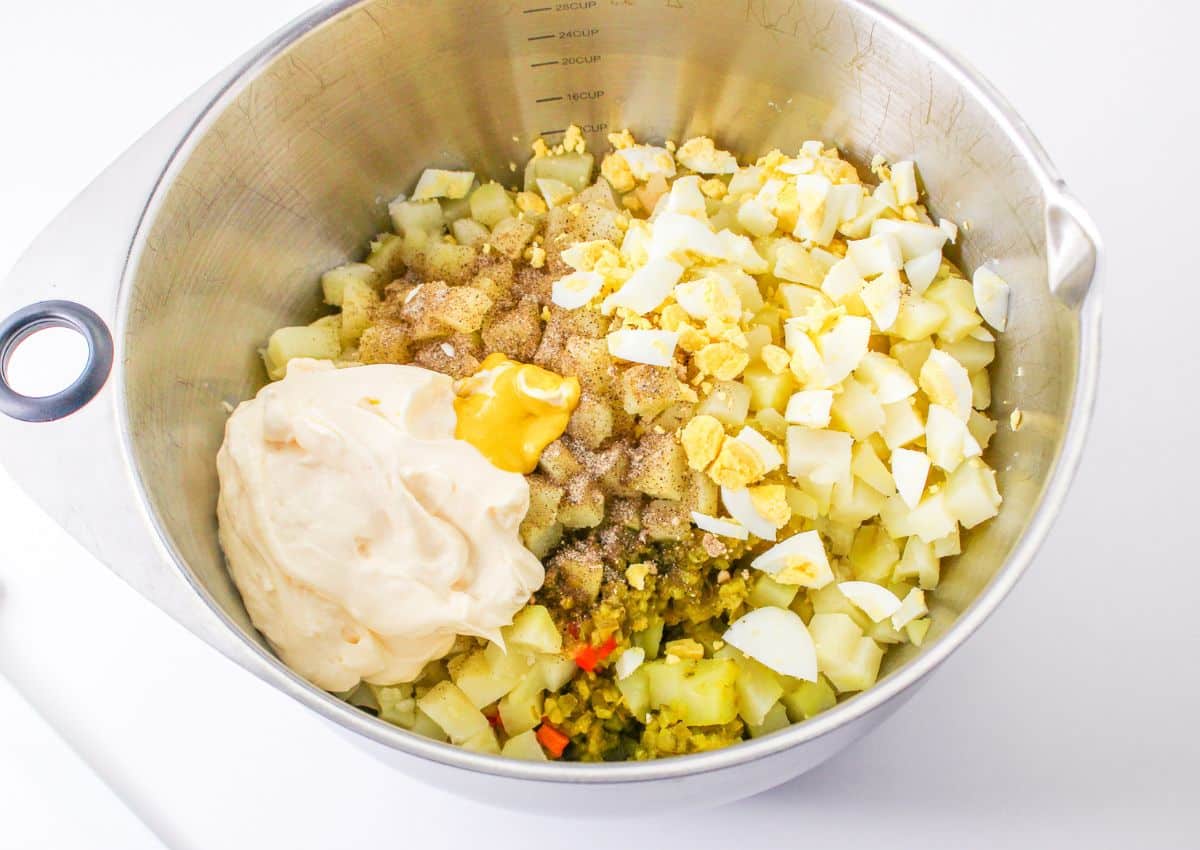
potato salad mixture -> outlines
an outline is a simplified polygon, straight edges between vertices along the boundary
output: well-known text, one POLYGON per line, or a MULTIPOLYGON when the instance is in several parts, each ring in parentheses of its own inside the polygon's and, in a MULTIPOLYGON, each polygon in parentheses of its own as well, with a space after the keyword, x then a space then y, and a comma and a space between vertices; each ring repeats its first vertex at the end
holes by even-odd
POLYGON ((397 726, 481 752, 534 760, 646 760, 722 747, 806 720, 875 683, 888 647, 925 640, 943 559, 961 552, 961 534, 996 516, 1002 499, 984 453, 993 434, 988 368, 1007 318, 1008 284, 986 268, 969 278, 943 255, 959 228, 927 214, 914 162, 873 161, 869 183, 833 148, 812 140, 791 154, 775 150, 748 164, 703 137, 656 147, 617 133, 599 164, 573 126, 557 145, 536 141, 519 191, 467 171, 425 170, 411 194, 389 205, 394 231, 376 237, 364 262, 336 267, 322 277, 324 300, 338 311, 307 326, 279 329, 263 351, 271 383, 229 433, 277 454, 295 503, 307 485, 297 470, 339 465, 338 487, 315 501, 329 522, 360 529, 339 541, 309 525, 223 507, 222 532, 246 561, 269 559, 270 571, 230 564, 256 623, 288 663, 320 685, 397 726), (333 389, 334 376, 368 370, 353 388, 333 389), (456 457, 455 441, 472 456, 439 468, 427 457, 456 457), (505 510, 489 509, 485 491, 503 493, 505 510), (419 406, 404 392, 424 387, 419 406))

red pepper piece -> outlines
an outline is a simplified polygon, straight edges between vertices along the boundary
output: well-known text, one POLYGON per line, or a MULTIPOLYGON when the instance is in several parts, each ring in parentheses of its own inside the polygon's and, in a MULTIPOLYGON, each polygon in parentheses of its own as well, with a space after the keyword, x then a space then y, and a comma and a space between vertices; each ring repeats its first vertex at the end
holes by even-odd
POLYGON ((543 717, 542 722, 534 735, 545 750, 554 758, 560 758, 570 741, 568 736, 548 723, 547 719, 543 717))
POLYGON ((584 645, 577 649, 574 655, 574 659, 578 666, 588 672, 593 672, 597 666, 609 656, 616 649, 616 641, 615 636, 610 636, 600 646, 584 645))

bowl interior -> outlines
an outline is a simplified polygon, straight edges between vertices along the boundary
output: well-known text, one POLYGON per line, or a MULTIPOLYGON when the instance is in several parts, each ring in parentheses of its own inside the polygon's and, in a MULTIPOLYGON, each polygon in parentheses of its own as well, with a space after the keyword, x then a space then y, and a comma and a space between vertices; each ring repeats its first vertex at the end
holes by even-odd
MULTIPOLYGON (((605 148, 605 133, 627 127, 647 141, 707 134, 745 157, 779 147, 790 152, 811 137, 836 143, 861 167, 875 154, 916 159, 936 213, 962 224, 961 259, 969 268, 993 258, 1014 289, 1010 330, 999 339, 991 415, 1003 422, 989 451, 1006 501, 999 518, 966 538, 964 553, 949 565, 936 598, 930 644, 949 629, 998 571, 1032 517, 1061 445, 1076 373, 1077 325, 1047 289, 1043 197, 1038 174, 977 95, 893 23, 858 5, 828 1, 731 3, 721 0, 484 3, 375 1, 350 6, 261 59, 206 117, 174 164, 138 246, 123 320, 124 388, 135 460, 152 511, 181 564, 249 638, 259 642, 226 571, 215 533, 215 459, 229 405, 252 396, 266 379, 256 351, 276 327, 310 321, 319 314, 318 277, 327 267, 361 256, 367 239, 387 226, 386 201, 411 186, 424 165, 465 166, 505 182, 515 182, 511 163, 523 164, 532 138, 578 123, 594 149, 605 148), (1015 434, 1003 423, 1019 405, 1026 425, 1015 434)), ((918 649, 888 654, 888 671, 909 660, 918 649)))

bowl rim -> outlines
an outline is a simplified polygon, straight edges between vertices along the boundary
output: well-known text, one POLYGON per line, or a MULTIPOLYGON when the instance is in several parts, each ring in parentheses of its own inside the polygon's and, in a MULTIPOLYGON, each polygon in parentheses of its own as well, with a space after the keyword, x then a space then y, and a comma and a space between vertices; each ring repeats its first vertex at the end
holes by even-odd
MULTIPOLYGON (((476 773, 542 783, 619 784, 651 782, 720 771, 782 753, 831 734, 876 711, 919 683, 972 635, 1004 599, 1027 568, 1046 537, 1079 466, 1093 412, 1098 378, 1100 301, 1097 270, 1083 298, 1073 306, 1079 325, 1078 365, 1071 408, 1061 446, 1028 527, 986 587, 945 634, 877 684, 813 718, 762 737, 707 752, 642 762, 581 763, 575 762, 529 762, 478 753, 429 739, 382 721, 305 681, 262 645, 248 637, 197 580, 151 506, 127 427, 118 428, 124 457, 145 516, 172 565, 239 646, 240 654, 255 661, 254 674, 336 724, 385 747, 420 759, 476 773)), ((230 104, 277 56, 308 33, 365 0, 333 0, 297 18, 240 59, 236 71, 218 88, 172 150, 139 217, 138 226, 122 272, 118 310, 118 345, 123 347, 132 286, 153 225, 178 174, 208 130, 230 104)), ((1087 216, 1068 193, 1048 155, 1024 121, 994 87, 964 61, 873 0, 837 0, 892 32, 957 81, 989 114, 997 129, 1021 152, 1039 180, 1044 199, 1067 205, 1100 253, 1100 239, 1087 216)), ((117 382, 116 403, 120 422, 130 422, 124 380, 117 382)))

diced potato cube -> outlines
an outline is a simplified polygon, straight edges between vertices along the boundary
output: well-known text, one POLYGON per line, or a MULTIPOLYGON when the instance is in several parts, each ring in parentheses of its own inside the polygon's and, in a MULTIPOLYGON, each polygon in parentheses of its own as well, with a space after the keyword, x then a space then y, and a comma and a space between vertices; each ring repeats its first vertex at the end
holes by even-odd
POLYGON ((884 496, 858 478, 852 478, 849 486, 844 482, 840 482, 834 486, 831 503, 828 514, 831 520, 853 526, 857 526, 878 514, 886 500, 884 496))
POLYGON ((369 686, 371 691, 374 695, 378 708, 380 718, 386 721, 405 728, 411 727, 415 721, 417 708, 411 685, 400 685, 396 686, 369 686))
POLYGON ((280 380, 285 376, 287 364, 291 359, 306 358, 333 360, 341 354, 340 323, 319 322, 309 326, 289 327, 281 328, 273 333, 264 352, 264 359, 270 380, 280 380))
POLYGON ((781 702, 776 702, 765 716, 761 724, 748 726, 748 731, 752 738, 761 737, 784 728, 789 725, 789 721, 785 705, 781 702))
POLYGON ((590 449, 597 449, 612 436, 614 428, 614 419, 612 410, 609 404, 594 395, 584 392, 568 424, 567 433, 581 442, 590 449))
POLYGON ((523 650, 540 653, 556 653, 562 650, 562 638, 548 609, 541 605, 528 605, 516 614, 511 625, 504 630, 505 642, 515 650, 523 650))
POLYGON ((493 730, 489 727, 481 731, 460 744, 464 749, 494 755, 501 755, 501 750, 497 739, 493 730))
POLYGON ((762 364, 753 364, 746 369, 742 379, 751 392, 749 408, 756 411, 768 409, 783 413, 792 394, 797 388, 792 374, 786 371, 780 374, 774 374, 762 364))
POLYGON ((902 298, 898 316, 888 333, 904 340, 915 341, 926 339, 939 330, 948 318, 947 311, 939 304, 921 297, 909 295, 902 298))
POLYGON ((757 576, 746 601, 755 608, 772 606, 782 608, 788 608, 796 596, 799 590, 799 586, 782 584, 776 581, 769 575, 764 573, 757 576))
POLYGON ((972 528, 997 515, 1002 500, 995 481, 995 473, 977 458, 972 458, 959 466, 947 480, 945 492, 946 506, 950 514, 965 528, 972 528))
POLYGON ((928 338, 912 341, 899 340, 893 343, 890 350, 890 356, 896 359, 914 381, 919 380, 920 372, 934 346, 932 340, 928 338))
POLYGON ((763 722, 767 714, 783 694, 783 688, 777 675, 763 665, 751 658, 742 658, 737 661, 739 669, 735 684, 739 714, 748 725, 758 725, 763 722))
POLYGON ((471 193, 469 200, 472 218, 490 228, 502 221, 516 216, 517 208, 505 189, 498 183, 492 182, 481 186, 471 193))
POLYGON ((634 633, 631 637, 632 644, 643 649, 647 660, 652 660, 658 656, 665 624, 661 618, 654 617, 645 629, 634 633))
POLYGON ((447 741, 449 738, 445 731, 427 714, 418 708, 416 713, 416 717, 410 730, 415 733, 439 741, 447 741))
POLYGON ((345 281, 342 293, 342 306, 340 336, 342 347, 350 347, 357 343, 370 323, 372 314, 379 302, 379 296, 371 283, 363 280, 353 279, 345 281))
POLYGON ((463 691, 450 682, 439 682, 418 700, 418 707, 445 732, 453 743, 461 744, 485 731, 490 731, 488 720, 463 691))
POLYGON ((500 700, 498 707, 499 717, 507 735, 517 735, 530 730, 537 726, 543 714, 544 700, 544 691, 542 678, 539 670, 534 668, 511 691, 500 700))
POLYGON ((564 532, 564 526, 560 523, 555 521, 545 525, 532 525, 527 522, 522 524, 520 531, 523 545, 533 554, 540 559, 545 557, 561 542, 564 532))
POLYGON ((527 363, 533 359, 541 339, 542 329, 538 306, 534 299, 523 299, 517 306, 497 316, 489 317, 482 330, 482 339, 487 353, 500 352, 517 361, 527 363))
POLYGON ((343 293, 348 283, 352 282, 368 284, 373 291, 379 288, 380 276, 376 269, 365 263, 352 263, 339 266, 324 273, 321 279, 322 291, 325 302, 333 306, 342 306, 343 293))
POLYGON ((384 363, 403 364, 409 362, 412 357, 411 340, 404 325, 398 322, 386 321, 379 321, 366 328, 359 341, 359 361, 364 364, 384 363))
POLYGON ((623 679, 618 679, 616 683, 628 709, 635 719, 641 721, 645 719, 650 703, 649 679, 644 667, 639 667, 631 674, 623 679))
POLYGON ((526 219, 509 218, 503 220, 496 224, 488 241, 495 252, 514 260, 520 256, 535 234, 536 228, 533 223, 526 219))
POLYGON ((681 500, 685 493, 689 476, 684 450, 673 434, 660 434, 648 433, 642 437, 633 450, 630 469, 626 482, 629 486, 644 493, 652 498, 681 500))
POLYGON ((623 408, 627 413, 645 418, 652 418, 665 410, 680 398, 680 385, 672 368, 641 364, 637 364, 623 371, 621 378, 623 408))
POLYGON ((444 224, 442 209, 436 198, 418 201, 402 201, 389 203, 389 212, 396 232, 402 237, 414 231, 430 234, 440 233, 444 224))
POLYGON ((479 650, 466 657, 457 667, 452 676, 454 683, 476 708, 482 708, 494 702, 513 688, 528 671, 532 662, 527 656, 522 656, 514 651, 507 656, 497 647, 496 651, 479 650))
POLYGON ((461 245, 467 245, 478 249, 491 235, 489 230, 483 225, 471 218, 460 218, 452 222, 451 229, 456 241, 461 245))
POLYGON ((982 318, 977 314, 972 285, 969 281, 956 277, 950 277, 938 281, 931 285, 924 295, 926 301, 941 306, 946 314, 945 320, 939 325, 937 333, 944 342, 957 343, 982 324, 982 318))
POLYGON ((600 487, 593 482, 575 492, 569 492, 558 510, 557 520, 566 528, 595 528, 604 518, 605 496, 600 487))
POLYGON ((560 439, 549 444, 543 451, 539 460, 538 469, 557 484, 563 484, 583 471, 583 467, 564 441, 560 439))
POLYGON ((669 707, 679 715, 686 725, 701 726, 729 723, 737 714, 737 702, 735 684, 738 673, 738 664, 731 659, 701 659, 669 664, 664 661, 649 662, 643 666, 649 680, 650 701, 651 707, 669 707))
POLYGON ((531 729, 508 739, 501 749, 501 755, 510 758, 529 761, 548 761, 545 753, 537 739, 535 732, 531 729))
POLYGON ((849 559, 855 578, 861 581, 882 582, 887 580, 900 560, 900 551, 897 544, 882 527, 875 525, 864 525, 857 532, 850 552, 849 559))
POLYGON ((968 336, 962 338, 955 342, 942 341, 939 347, 956 360, 970 373, 975 373, 985 369, 995 360, 995 345, 993 341, 978 340, 968 336))
POLYGON ((403 239, 392 233, 382 233, 370 244, 370 251, 366 259, 365 263, 373 268, 379 275, 379 284, 384 285, 394 280, 403 273, 403 261, 401 256, 403 244, 403 239))
POLYGON ((739 427, 744 424, 749 411, 751 399, 751 391, 749 387, 741 383, 729 381, 719 381, 714 383, 713 389, 700 403, 697 409, 697 415, 711 415, 728 427, 739 427))
POLYGON ((802 681, 793 689, 783 696, 782 703, 786 708, 788 717, 793 723, 806 720, 836 705, 837 701, 836 695, 832 687, 824 676, 819 676, 817 682, 802 681))
POLYGON ((832 422, 837 429, 847 431, 857 440, 865 440, 872 434, 883 429, 885 424, 885 414, 883 408, 872 392, 863 383, 852 377, 847 377, 842 384, 842 392, 834 396, 831 411, 832 422))
POLYGON ((541 677, 541 682, 548 691, 555 692, 560 690, 571 680, 578 668, 572 660, 554 656, 542 656, 537 663, 537 669, 541 677))
POLYGON ((895 581, 903 581, 917 577, 920 588, 927 590, 935 589, 940 579, 940 562, 933 549, 932 545, 915 536, 907 537, 902 558, 892 574, 895 581))
POLYGON ((663 499, 655 499, 650 502, 642 512, 641 524, 648 537, 653 541, 678 541, 686 538, 691 529, 690 514, 683 502, 663 499))
POLYGON ((587 153, 572 152, 559 155, 533 158, 528 162, 525 173, 524 186, 525 191, 537 191, 537 180, 541 178, 557 180, 568 185, 577 192, 582 192, 593 182, 591 177, 594 166, 594 155, 587 153))

